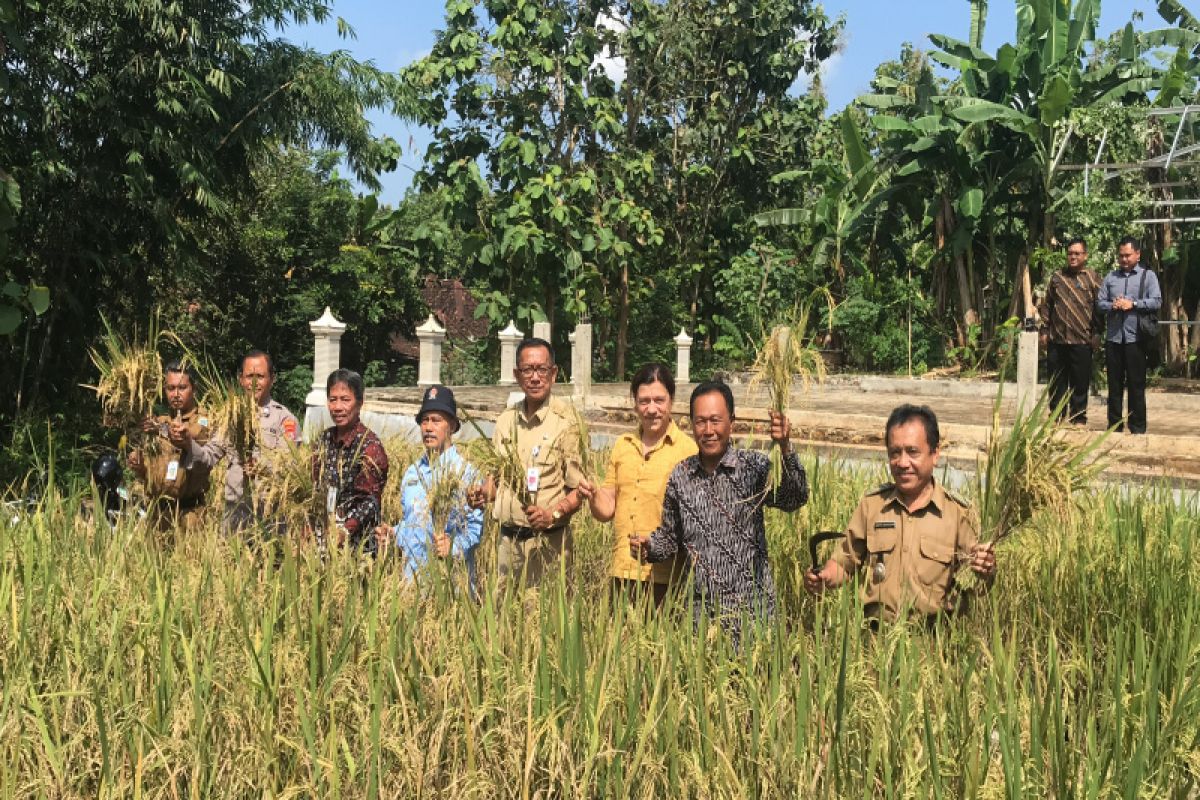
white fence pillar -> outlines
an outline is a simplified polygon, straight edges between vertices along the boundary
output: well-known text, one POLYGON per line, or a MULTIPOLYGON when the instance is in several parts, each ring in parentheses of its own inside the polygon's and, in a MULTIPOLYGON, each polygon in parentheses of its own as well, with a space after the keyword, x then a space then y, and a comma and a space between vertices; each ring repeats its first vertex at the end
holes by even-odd
POLYGON ((1028 412, 1038 401, 1038 334, 1036 330, 1026 330, 1019 334, 1017 369, 1017 404, 1018 414, 1022 411, 1028 412))
POLYGON ((590 323, 579 323, 571 335, 572 345, 572 381, 574 398, 586 404, 587 399, 590 395, 592 370, 592 327, 590 323))
POLYGON ((680 333, 674 339, 677 346, 677 355, 675 379, 677 384, 683 384, 690 383, 690 354, 693 340, 681 326, 680 333))
POLYGON ((426 323, 419 327, 415 331, 419 341, 418 386, 428 386, 440 383, 440 373, 442 344, 446 336, 445 329, 440 326, 431 313, 426 323))
POLYGON ((326 383, 328 376, 340 367, 340 340, 346 329, 346 324, 336 319, 331 313, 331 309, 327 306, 322 316, 318 319, 309 323, 310 329, 314 336, 314 352, 313 383, 305 401, 307 407, 323 407, 327 404, 326 383))
POLYGON ((551 343, 553 346, 552 337, 552 327, 549 321, 535 322, 533 326, 533 338, 539 338, 551 343))
POLYGON ((510 320, 509 325, 498 334, 500 345, 500 367, 498 385, 514 385, 516 381, 513 374, 516 364, 516 348, 524 337, 524 333, 516 328, 514 322, 510 320))

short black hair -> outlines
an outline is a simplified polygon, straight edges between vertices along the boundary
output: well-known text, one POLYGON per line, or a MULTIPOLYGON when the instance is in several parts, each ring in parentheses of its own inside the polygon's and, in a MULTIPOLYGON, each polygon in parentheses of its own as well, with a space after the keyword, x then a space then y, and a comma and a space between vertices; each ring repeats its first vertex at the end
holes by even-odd
POLYGON ((364 384, 362 376, 355 371, 343 368, 331 372, 328 378, 326 388, 327 393, 332 391, 333 387, 339 383, 344 384, 350 389, 359 403, 363 402, 364 394, 364 384))
POLYGON ((707 394, 718 393, 724 398, 731 421, 734 417, 734 401, 732 392, 729 386, 720 380, 707 380, 698 384, 692 392, 689 403, 689 416, 694 417, 694 406, 697 399, 707 394))
POLYGON ((272 357, 265 351, 257 349, 252 349, 246 353, 240 358, 238 366, 238 374, 243 374, 245 361, 252 358, 265 358, 268 366, 268 374, 273 377, 276 373, 275 366, 272 357))
POLYGON ((539 347, 545 348, 549 355, 550 364, 555 366, 555 358, 553 349, 550 343, 542 338, 535 337, 531 337, 523 340, 519 343, 514 358, 515 363, 519 365, 521 354, 527 349, 539 347))
POLYGON ((164 375, 171 374, 186 374, 193 389, 198 388, 199 379, 197 371, 191 363, 184 360, 174 359, 164 365, 164 375))
POLYGON ((636 398, 638 389, 645 385, 649 385, 657 382, 662 383, 667 390, 670 398, 674 400, 675 390, 675 384, 673 376, 669 368, 661 362, 653 362, 643 365, 634 375, 631 382, 631 396, 636 398))
POLYGON ((1136 238, 1132 236, 1125 236, 1120 239, 1118 243, 1118 247, 1126 245, 1130 246, 1134 251, 1139 253, 1143 250, 1140 241, 1136 238))
POLYGON ((940 432, 936 415, 932 409, 926 405, 903 404, 893 409, 885 425, 885 446, 889 445, 889 438, 891 430, 915 420, 921 421, 925 430, 927 443, 931 451, 937 450, 940 444, 940 432))
POLYGON ((1088 252, 1088 246, 1085 238, 1081 237, 1071 237, 1066 243, 1065 248, 1069 250, 1070 247, 1077 244, 1082 246, 1085 252, 1088 252))

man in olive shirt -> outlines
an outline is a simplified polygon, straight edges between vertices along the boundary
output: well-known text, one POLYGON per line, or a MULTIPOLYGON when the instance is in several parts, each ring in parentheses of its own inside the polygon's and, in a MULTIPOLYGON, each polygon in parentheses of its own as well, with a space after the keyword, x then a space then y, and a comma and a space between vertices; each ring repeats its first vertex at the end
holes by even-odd
POLYGON ((1058 409, 1069 394, 1068 407, 1062 409, 1072 424, 1085 424, 1092 369, 1093 351, 1099 344, 1099 332, 1102 321, 1094 302, 1101 283, 1098 276, 1086 266, 1088 255, 1086 242, 1081 238, 1074 238, 1067 243, 1067 264, 1064 269, 1053 274, 1039 313, 1042 327, 1041 342, 1046 349, 1052 407, 1058 409))
POLYGON ((841 551, 819 571, 812 570, 805 574, 805 588, 815 594, 840 585, 863 570, 861 595, 867 617, 893 621, 907 611, 929 618, 954 609, 953 578, 960 564, 967 563, 982 578, 990 582, 997 566, 991 545, 979 545, 976 525, 966 503, 936 484, 933 476, 940 453, 940 434, 935 414, 926 406, 901 405, 892 412, 884 430, 890 470, 894 480, 867 494, 860 502, 850 521, 841 551))
POLYGON ((190 458, 193 443, 206 444, 211 433, 209 419, 197 406, 195 395, 197 376, 193 368, 173 360, 165 366, 165 391, 170 414, 143 421, 143 430, 158 432, 157 446, 153 452, 132 451, 127 458, 131 469, 143 482, 147 499, 151 503, 150 514, 156 526, 164 532, 177 527, 189 530, 197 528, 203 520, 203 506, 209 484, 210 466, 190 458))
POLYGON ((560 569, 569 570, 571 550, 570 519, 583 502, 576 488, 584 477, 580 465, 578 425, 571 405, 551 396, 557 372, 549 342, 531 337, 518 345, 514 375, 524 393, 524 399, 499 415, 492 440, 498 448, 515 436, 530 502, 524 503, 508 485, 498 485, 494 476, 488 478, 481 492, 474 494, 473 505, 480 506, 486 500, 495 500, 494 513, 501 526, 496 568, 502 581, 523 580, 525 588, 537 588, 546 577, 551 577, 560 569))

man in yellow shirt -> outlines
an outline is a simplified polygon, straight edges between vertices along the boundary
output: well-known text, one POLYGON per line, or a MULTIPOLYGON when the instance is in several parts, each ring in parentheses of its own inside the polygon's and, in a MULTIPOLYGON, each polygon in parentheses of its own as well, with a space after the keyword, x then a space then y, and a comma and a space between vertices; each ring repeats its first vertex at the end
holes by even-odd
POLYGON ((696 441, 683 433, 674 422, 671 414, 675 387, 673 376, 664 364, 653 363, 643 366, 631 381, 631 393, 639 424, 638 430, 624 434, 613 446, 604 482, 598 487, 589 481, 580 482, 579 491, 588 499, 591 513, 598 521, 613 521, 614 535, 611 574, 614 591, 635 593, 651 589, 656 605, 662 605, 671 583, 684 571, 684 559, 678 555, 672 560, 652 565, 634 558, 630 551, 630 536, 647 534, 657 529, 660 523, 667 480, 677 463, 698 452, 696 441))

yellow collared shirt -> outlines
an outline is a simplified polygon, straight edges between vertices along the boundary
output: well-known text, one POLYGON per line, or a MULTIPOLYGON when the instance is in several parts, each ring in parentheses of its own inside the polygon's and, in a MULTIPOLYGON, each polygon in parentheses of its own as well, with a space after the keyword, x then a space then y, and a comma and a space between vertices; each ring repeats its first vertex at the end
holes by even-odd
POLYGON ((668 583, 684 561, 677 556, 675 560, 652 565, 639 562, 630 556, 629 537, 633 534, 650 534, 660 525, 665 490, 669 476, 676 465, 699 451, 695 441, 684 434, 672 420, 665 436, 645 455, 638 431, 622 435, 612 448, 608 469, 603 487, 616 490, 613 556, 611 575, 615 578, 668 583))

